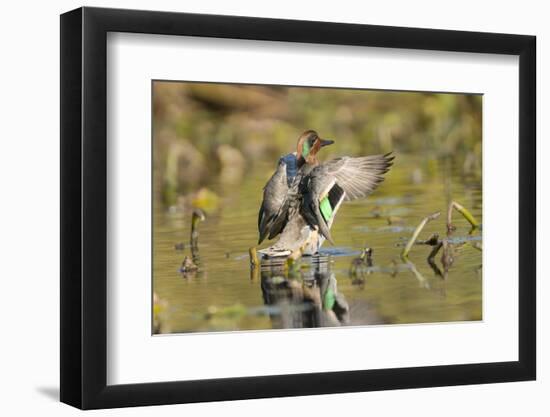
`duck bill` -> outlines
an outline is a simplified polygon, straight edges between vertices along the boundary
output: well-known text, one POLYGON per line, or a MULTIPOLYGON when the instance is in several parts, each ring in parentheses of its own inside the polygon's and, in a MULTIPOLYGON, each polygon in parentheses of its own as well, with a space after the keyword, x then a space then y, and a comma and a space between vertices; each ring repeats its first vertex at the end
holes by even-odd
POLYGON ((321 147, 324 147, 330 145, 334 143, 334 141, 329 139, 321 139, 321 147))

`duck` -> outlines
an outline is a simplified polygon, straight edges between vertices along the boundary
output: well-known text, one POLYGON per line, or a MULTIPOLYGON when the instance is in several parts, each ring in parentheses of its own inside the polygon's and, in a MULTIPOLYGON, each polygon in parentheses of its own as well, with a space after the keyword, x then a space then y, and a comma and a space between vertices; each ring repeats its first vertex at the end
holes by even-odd
POLYGON ((344 201, 350 201, 367 197, 378 187, 393 164, 394 157, 391 152, 385 154, 357 157, 343 156, 321 163, 317 156, 322 147, 332 144, 333 140, 322 139, 315 130, 307 130, 298 138, 295 168, 286 162, 294 160, 287 155, 280 159, 276 170, 264 188, 263 200, 260 209, 258 223, 260 244, 266 237, 273 239, 279 235, 277 242, 267 248, 258 251, 266 257, 288 256, 298 250, 302 255, 315 255, 326 240, 335 245, 330 230, 337 212, 344 201))
POLYGON ((296 151, 283 156, 279 159, 277 167, 274 173, 263 188, 263 199, 260 208, 258 217, 259 245, 266 237, 272 239, 280 233, 279 227, 284 226, 284 223, 274 224, 291 189, 299 170, 303 167, 307 168, 306 160, 307 159, 318 140, 320 147, 331 145, 335 141, 328 139, 321 139, 315 130, 307 130, 299 136, 296 147, 296 151))

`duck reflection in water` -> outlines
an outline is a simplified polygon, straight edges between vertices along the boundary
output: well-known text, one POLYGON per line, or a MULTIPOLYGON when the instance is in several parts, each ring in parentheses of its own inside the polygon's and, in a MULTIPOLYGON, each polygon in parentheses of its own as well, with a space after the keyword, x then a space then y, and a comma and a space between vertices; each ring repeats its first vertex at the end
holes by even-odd
POLYGON ((285 259, 277 258, 272 258, 261 260, 261 287, 264 303, 268 309, 273 328, 297 328, 330 327, 350 324, 349 306, 343 294, 339 293, 335 276, 331 270, 330 257, 319 255, 303 257, 298 268, 289 267, 285 259))

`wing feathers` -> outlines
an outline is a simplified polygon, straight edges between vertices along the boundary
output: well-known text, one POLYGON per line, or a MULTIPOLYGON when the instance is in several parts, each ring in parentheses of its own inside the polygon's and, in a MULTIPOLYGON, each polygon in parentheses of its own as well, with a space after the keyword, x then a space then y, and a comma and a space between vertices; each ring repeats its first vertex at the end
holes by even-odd
POLYGON ((346 193, 346 200, 353 200, 366 197, 383 181, 384 175, 389 169, 393 163, 394 157, 390 154, 352 158, 348 157, 340 158, 330 161, 320 167, 326 167, 326 174, 334 177, 339 186, 343 188, 346 193))
POLYGON ((264 188, 264 197, 259 213, 258 223, 260 244, 267 236, 270 240, 281 233, 287 223, 290 204, 288 196, 291 182, 294 186, 299 182, 299 194, 301 194, 301 204, 300 211, 305 220, 313 227, 317 227, 319 231, 329 242, 334 243, 329 230, 335 215, 343 200, 353 200, 365 197, 372 193, 383 180, 385 175, 393 164, 394 156, 388 154, 353 158, 349 157, 337 158, 313 168, 311 172, 302 174, 302 178, 293 182, 290 177, 284 158, 279 161, 279 165, 276 171, 264 188))
POLYGON ((284 158, 281 158, 276 171, 264 187, 263 200, 258 216, 259 244, 263 241, 268 234, 272 235, 273 224, 277 218, 284 203, 288 190, 288 186, 287 165, 284 158))
POLYGON ((378 185, 383 181, 384 177, 392 165, 394 157, 389 154, 353 158, 349 157, 336 158, 317 167, 309 174, 306 188, 302 190, 304 198, 302 208, 302 215, 311 226, 318 227, 319 231, 328 241, 333 242, 330 232, 330 225, 338 207, 344 199, 348 201, 366 197, 375 190, 378 185), (324 218, 320 209, 321 201, 328 196, 331 208, 334 209, 330 221, 324 218))

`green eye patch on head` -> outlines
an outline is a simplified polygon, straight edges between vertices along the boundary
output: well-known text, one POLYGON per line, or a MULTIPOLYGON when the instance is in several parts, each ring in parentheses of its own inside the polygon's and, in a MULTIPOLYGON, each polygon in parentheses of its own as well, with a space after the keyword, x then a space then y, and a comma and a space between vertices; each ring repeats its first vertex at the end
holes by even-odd
POLYGON ((309 141, 304 141, 302 148, 302 155, 305 159, 307 157, 310 151, 310 146, 308 142, 309 141))

